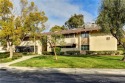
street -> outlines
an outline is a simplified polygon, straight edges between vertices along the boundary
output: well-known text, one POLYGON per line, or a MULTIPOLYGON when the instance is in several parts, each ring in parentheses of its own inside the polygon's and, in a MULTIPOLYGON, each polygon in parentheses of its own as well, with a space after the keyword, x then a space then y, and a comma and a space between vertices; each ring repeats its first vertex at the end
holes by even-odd
POLYGON ((71 74, 55 73, 48 73, 44 74, 46 73, 34 72, 17 72, 19 71, 12 72, 4 70, 0 70, 0 83, 125 83, 125 76, 115 75, 96 75, 92 74, 94 75, 86 74, 71 74))

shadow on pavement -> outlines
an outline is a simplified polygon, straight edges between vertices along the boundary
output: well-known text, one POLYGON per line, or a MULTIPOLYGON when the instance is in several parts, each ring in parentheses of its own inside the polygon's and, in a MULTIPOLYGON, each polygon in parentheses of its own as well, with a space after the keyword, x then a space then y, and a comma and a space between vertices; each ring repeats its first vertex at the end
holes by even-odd
POLYGON ((44 73, 36 71, 37 72, 30 72, 26 71, 28 72, 12 71, 0 70, 0 83, 125 83, 125 76, 122 76, 118 75, 120 76, 110 75, 100 75, 90 74, 92 75, 88 74, 73 74, 57 73, 44 73))

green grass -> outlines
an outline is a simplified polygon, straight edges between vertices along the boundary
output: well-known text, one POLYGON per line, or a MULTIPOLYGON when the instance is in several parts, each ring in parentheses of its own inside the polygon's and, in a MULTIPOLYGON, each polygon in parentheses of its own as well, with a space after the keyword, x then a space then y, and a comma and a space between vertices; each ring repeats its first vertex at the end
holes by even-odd
POLYGON ((0 63, 4 63, 9 62, 22 57, 23 55, 20 53, 14 53, 13 58, 11 60, 9 57, 9 52, 4 52, 6 53, 0 53, 0 63))
POLYGON ((122 57, 123 56, 91 56, 87 55, 89 56, 58 56, 58 60, 56 61, 53 56, 41 56, 37 57, 21 62, 14 64, 12 65, 15 66, 31 67, 43 67, 58 68, 110 68, 121 69, 125 68, 125 62, 120 61, 122 57))
POLYGON ((12 59, 8 58, 2 58, 1 60, 0 58, 0 63, 4 63, 12 61, 12 59))
POLYGON ((4 63, 6 62, 13 61, 7 57, 9 57, 9 53, 0 53, 0 63, 4 63))

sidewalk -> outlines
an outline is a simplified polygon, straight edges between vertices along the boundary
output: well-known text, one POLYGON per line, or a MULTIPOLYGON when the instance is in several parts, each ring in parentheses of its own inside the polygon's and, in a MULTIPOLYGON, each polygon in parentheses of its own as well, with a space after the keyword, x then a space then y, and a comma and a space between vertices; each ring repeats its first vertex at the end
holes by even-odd
POLYGON ((0 64, 0 70, 4 69, 4 70, 16 72, 33 72, 48 73, 60 73, 75 74, 101 74, 116 75, 125 75, 125 69, 90 69, 84 68, 86 69, 82 68, 44 68, 30 67, 21 67, 9 66, 9 65, 22 61, 35 57, 36 57, 41 55, 35 55, 31 56, 25 56, 19 59, 15 60, 11 62, 5 63, 0 64))
POLYGON ((44 68, 30 67, 19 67, 10 66, 1 68, 0 69, 6 69, 7 71, 18 72, 33 72, 48 73, 58 73, 73 74, 98 74, 113 75, 125 75, 125 69, 90 69, 76 68, 44 68))

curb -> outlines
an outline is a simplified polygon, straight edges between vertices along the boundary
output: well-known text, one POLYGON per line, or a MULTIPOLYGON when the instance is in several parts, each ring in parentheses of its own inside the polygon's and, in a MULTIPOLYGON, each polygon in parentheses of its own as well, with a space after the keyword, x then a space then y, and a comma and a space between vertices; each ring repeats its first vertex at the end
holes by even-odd
POLYGON ((30 67, 15 67, 13 66, 9 67, 11 66, 7 66, 5 67, 0 67, 0 70, 5 70, 13 72, 33 72, 48 73, 58 73, 73 74, 98 74, 113 75, 125 75, 125 69, 90 69, 76 68, 44 68, 30 67))

